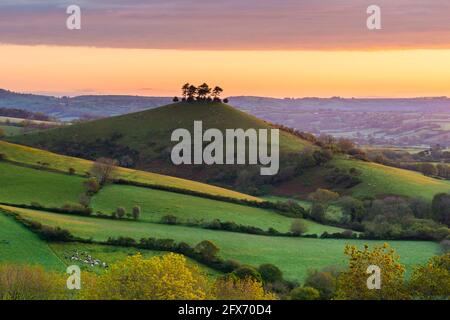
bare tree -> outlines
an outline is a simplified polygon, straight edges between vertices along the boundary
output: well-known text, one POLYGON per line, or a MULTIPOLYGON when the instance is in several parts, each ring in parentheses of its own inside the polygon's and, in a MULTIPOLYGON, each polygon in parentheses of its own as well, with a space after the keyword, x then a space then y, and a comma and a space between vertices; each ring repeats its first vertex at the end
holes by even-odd
POLYGON ((100 185, 103 185, 110 181, 117 167, 117 161, 109 158, 100 158, 95 161, 95 162, 91 170, 91 174, 95 177, 96 177, 100 185))

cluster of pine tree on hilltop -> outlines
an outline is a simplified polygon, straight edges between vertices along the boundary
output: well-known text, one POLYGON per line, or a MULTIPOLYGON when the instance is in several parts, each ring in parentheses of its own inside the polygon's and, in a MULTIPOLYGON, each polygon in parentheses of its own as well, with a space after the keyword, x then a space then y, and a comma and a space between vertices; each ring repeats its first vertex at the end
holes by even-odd
MULTIPOLYGON (((198 86, 192 85, 186 82, 181 89, 182 91, 182 96, 181 101, 186 102, 194 102, 198 101, 205 102, 222 102, 220 96, 224 90, 220 87, 216 86, 212 89, 208 84, 204 83, 198 86)), ((178 102, 181 100, 177 96, 173 98, 173 102, 178 102)), ((223 102, 228 104, 228 99, 224 99, 223 102)))

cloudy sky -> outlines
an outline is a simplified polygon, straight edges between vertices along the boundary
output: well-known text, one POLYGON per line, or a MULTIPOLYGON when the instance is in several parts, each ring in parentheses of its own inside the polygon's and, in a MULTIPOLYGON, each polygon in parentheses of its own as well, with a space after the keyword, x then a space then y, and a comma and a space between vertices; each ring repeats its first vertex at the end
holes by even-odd
POLYGON ((113 0, 78 1, 70 0, 0 0, 0 41, 5 43, 30 44, 83 45, 102 47, 184 49, 338 49, 450 47, 450 1, 434 0, 231 0, 224 1, 204 0, 151 0, 147 1, 129 0, 125 1, 113 0), (78 4, 82 10, 82 32, 69 32, 65 27, 65 10, 69 4, 78 4), (382 8, 383 32, 370 32, 366 27, 366 8, 373 3, 382 8))
POLYGON ((251 94, 281 96, 317 95, 376 96, 449 95, 441 81, 450 82, 450 1, 432 0, 216 0, 108 0, 51 0, 0 0, 0 66, 5 72, 0 80, 0 87, 23 91, 78 93, 89 92, 101 92, 163 95, 175 93, 180 83, 187 81, 208 81, 228 85, 228 94, 251 94), (66 7, 73 4, 80 5, 82 16, 82 30, 68 30, 66 26, 66 7), (367 7, 372 4, 380 5, 382 17, 382 30, 371 31, 366 28, 367 7))

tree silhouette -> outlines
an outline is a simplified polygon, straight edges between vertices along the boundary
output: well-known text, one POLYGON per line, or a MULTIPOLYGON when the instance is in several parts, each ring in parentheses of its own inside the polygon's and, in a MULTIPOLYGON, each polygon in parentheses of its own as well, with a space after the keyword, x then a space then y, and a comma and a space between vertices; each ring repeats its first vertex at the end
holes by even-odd
POLYGON ((198 93, 198 90, 196 86, 192 85, 190 85, 187 91, 187 97, 188 95, 187 101, 194 101, 197 93, 198 93))
POLYGON ((204 83, 203 84, 199 86, 197 91, 198 99, 201 100, 206 100, 206 99, 209 95, 211 93, 211 89, 208 84, 204 83))
POLYGON ((191 84, 187 83, 183 85, 182 90, 182 94, 183 100, 186 100, 188 98, 190 85, 191 84))
POLYGON ((219 102, 220 102, 220 96, 223 91, 223 89, 221 87, 217 86, 212 90, 212 95, 214 99, 214 101, 219 102))

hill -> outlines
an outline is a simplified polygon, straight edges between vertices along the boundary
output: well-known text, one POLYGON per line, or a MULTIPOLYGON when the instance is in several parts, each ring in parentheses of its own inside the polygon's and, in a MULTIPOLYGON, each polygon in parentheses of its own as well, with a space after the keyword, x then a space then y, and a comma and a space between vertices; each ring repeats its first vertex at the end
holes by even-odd
MULTIPOLYGON (((45 149, 59 153, 91 160, 101 157, 107 157, 117 159, 122 166, 128 167, 227 186, 235 186, 237 180, 242 187, 244 178, 251 187, 240 189, 247 193, 257 185, 263 185, 265 181, 260 181, 258 166, 228 166, 185 165, 177 166, 173 164, 170 158, 171 149, 176 143, 171 141, 171 133, 178 128, 185 128, 193 132, 194 121, 202 119, 204 130, 215 127, 224 133, 226 129, 234 128, 249 129, 270 129, 271 125, 255 117, 240 111, 228 105, 220 103, 178 103, 141 112, 83 123, 63 128, 59 128, 38 133, 31 133, 9 139, 14 142, 45 149)), ((312 144, 282 130, 280 136, 280 162, 283 170, 288 167, 289 157, 312 144)), ((293 174, 289 172, 285 176, 289 177, 293 174)), ((278 180, 283 175, 277 175, 278 180)))
POLYGON ((304 196, 320 187, 334 189, 343 194, 350 194, 362 197, 374 197, 386 195, 422 196, 430 200, 437 192, 450 192, 450 182, 433 179, 413 172, 357 160, 344 156, 338 156, 326 165, 309 167, 298 170, 299 154, 302 150, 321 150, 309 142, 288 132, 280 131, 280 174, 271 178, 262 178, 253 166, 206 166, 202 165, 184 166, 174 166, 170 159, 170 150, 175 143, 170 141, 170 134, 177 128, 192 129, 194 120, 202 120, 204 129, 216 128, 222 131, 228 128, 270 128, 272 125, 228 105, 219 103, 177 103, 155 109, 34 133, 8 138, 12 141, 86 159, 94 159, 104 156, 118 159, 123 166, 128 166, 148 171, 195 180, 239 190, 247 193, 258 194, 269 193, 287 196, 304 196), (347 172, 353 168, 360 173, 358 184, 350 188, 329 182, 329 177, 336 169, 347 172))

